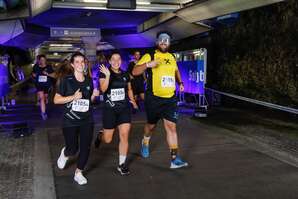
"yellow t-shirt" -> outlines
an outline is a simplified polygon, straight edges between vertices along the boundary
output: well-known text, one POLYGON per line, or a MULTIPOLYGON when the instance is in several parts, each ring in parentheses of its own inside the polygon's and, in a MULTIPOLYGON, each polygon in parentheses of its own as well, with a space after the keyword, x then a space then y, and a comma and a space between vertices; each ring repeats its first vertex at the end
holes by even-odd
MULTIPOLYGON (((154 59, 152 56, 152 59, 156 60, 160 58, 161 62, 157 67, 153 68, 148 68, 147 70, 148 74, 147 85, 147 91, 152 92, 152 94, 159 97, 168 98, 172 97, 174 95, 176 87, 175 74, 177 69, 178 69, 176 61, 174 56, 170 53, 162 53, 158 50, 156 50, 154 54, 154 59)), ((138 61, 137 65, 141 65, 143 64, 151 61, 151 57, 150 54, 146 54, 138 61)))

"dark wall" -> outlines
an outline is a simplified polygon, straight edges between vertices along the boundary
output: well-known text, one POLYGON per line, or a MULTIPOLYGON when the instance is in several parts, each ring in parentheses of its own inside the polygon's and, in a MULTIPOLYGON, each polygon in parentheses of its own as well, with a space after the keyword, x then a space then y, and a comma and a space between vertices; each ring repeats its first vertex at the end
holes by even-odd
POLYGON ((212 59, 208 65, 208 85, 219 89, 225 91, 265 101, 296 107, 298 106, 298 22, 298 1, 294 0, 290 0, 286 2, 252 10, 246 11, 240 14, 240 18, 234 26, 216 29, 209 34, 212 39, 211 48, 212 51, 212 59))

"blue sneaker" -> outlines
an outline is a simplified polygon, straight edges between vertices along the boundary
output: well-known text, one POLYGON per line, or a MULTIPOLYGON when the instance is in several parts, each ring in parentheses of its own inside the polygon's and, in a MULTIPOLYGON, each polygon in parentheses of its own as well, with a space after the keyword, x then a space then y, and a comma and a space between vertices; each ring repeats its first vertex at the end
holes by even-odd
POLYGON ((149 156, 149 145, 142 144, 144 143, 142 141, 141 152, 141 156, 144 158, 148 158, 149 156))
POLYGON ((183 167, 187 167, 188 165, 188 163, 184 161, 178 156, 173 160, 172 159, 171 164, 170 168, 172 169, 175 169, 183 167))

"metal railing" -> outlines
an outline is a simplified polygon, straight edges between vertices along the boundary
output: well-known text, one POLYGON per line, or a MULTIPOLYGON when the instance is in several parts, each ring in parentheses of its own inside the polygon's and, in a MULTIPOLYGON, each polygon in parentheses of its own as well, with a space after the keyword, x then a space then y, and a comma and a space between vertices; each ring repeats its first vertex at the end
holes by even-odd
POLYGON ((286 112, 292 113, 294 114, 298 114, 298 109, 293 108, 279 105, 271 103, 258 100, 245 97, 236 95, 234 94, 224 92, 209 88, 206 88, 206 90, 211 91, 211 92, 225 96, 226 96, 240 100, 252 103, 263 106, 274 109, 280 110, 286 112))

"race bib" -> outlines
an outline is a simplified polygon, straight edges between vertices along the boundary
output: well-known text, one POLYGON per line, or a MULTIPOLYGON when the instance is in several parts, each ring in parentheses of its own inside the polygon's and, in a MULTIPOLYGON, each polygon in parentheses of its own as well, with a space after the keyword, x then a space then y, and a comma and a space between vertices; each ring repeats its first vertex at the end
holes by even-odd
POLYGON ((38 76, 38 82, 47 82, 47 76, 38 76))
POLYGON ((173 76, 162 76, 161 81, 161 85, 163 88, 174 87, 175 87, 175 80, 173 76))
POLYGON ((111 101, 120 101, 125 99, 125 90, 124 88, 120 88, 118 89, 111 89, 111 101))
POLYGON ((72 104, 72 110, 78 112, 87 112, 89 109, 89 100, 85 99, 77 99, 79 100, 74 100, 72 104))

